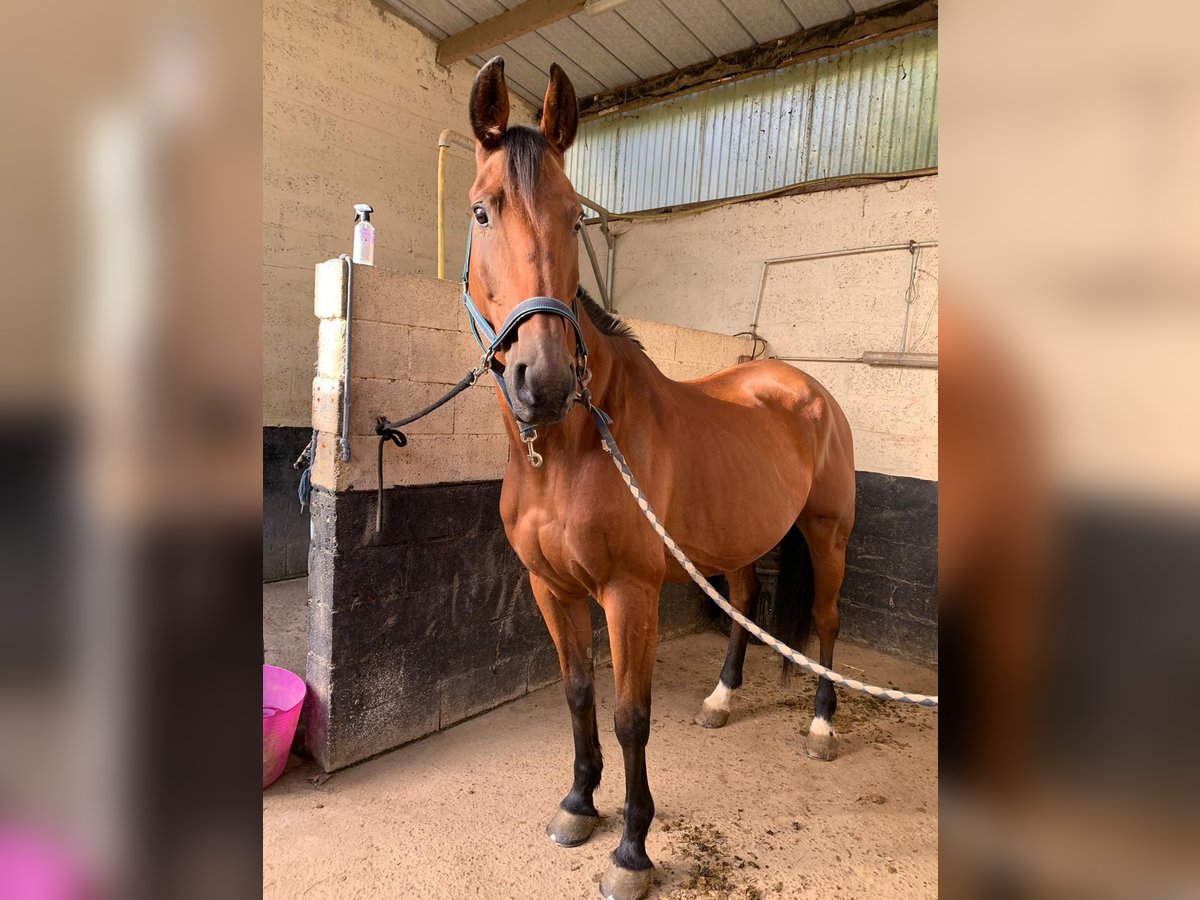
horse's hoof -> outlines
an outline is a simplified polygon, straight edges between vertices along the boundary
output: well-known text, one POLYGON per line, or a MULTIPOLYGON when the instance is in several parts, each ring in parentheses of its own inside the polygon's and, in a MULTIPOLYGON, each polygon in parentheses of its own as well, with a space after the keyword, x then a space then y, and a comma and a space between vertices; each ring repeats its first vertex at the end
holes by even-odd
POLYGON ((814 721, 808 733, 805 748, 807 756, 813 759, 824 761, 831 761, 837 758, 838 752, 838 736, 829 723, 819 719, 814 721))
POLYGON ((642 900, 650 893, 654 869, 632 870, 619 867, 612 864, 600 882, 600 894, 606 900, 642 900))
POLYGON ((707 728, 719 728, 725 725, 729 718, 730 713, 729 709, 711 705, 706 702, 702 706, 700 712, 694 717, 694 722, 707 728))
POLYGON ((574 814, 560 808, 545 829, 547 835, 553 842, 562 847, 573 847, 581 845, 588 840, 599 822, 599 817, 574 814))

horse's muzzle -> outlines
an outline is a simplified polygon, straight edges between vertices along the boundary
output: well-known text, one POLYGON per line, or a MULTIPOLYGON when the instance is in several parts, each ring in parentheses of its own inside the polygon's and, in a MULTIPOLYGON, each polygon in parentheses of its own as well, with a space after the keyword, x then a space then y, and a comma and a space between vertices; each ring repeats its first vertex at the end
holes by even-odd
POLYGON ((574 401, 576 378, 572 367, 568 364, 540 362, 535 364, 515 361, 506 372, 509 394, 516 417, 523 423, 536 426, 553 424, 564 420, 574 401))

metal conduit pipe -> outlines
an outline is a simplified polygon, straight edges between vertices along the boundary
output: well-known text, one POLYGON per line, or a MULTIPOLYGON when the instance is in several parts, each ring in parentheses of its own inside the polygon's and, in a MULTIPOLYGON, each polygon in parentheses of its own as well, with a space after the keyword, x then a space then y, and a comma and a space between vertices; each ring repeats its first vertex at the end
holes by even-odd
POLYGON ((599 204, 577 192, 576 196, 580 203, 596 212, 596 216, 584 219, 584 234, 597 283, 601 291, 604 308, 613 311, 613 291, 612 287, 615 257, 615 238, 610 229, 610 218, 613 214, 599 204), (605 278, 601 280, 598 261, 586 236, 586 226, 600 223, 600 228, 606 243, 606 267, 605 278))
POLYGON ((845 257, 857 255, 932 247, 938 246, 938 241, 912 241, 903 243, 870 246, 841 250, 820 252, 763 260, 761 277, 754 307, 753 319, 750 328, 751 333, 757 336, 757 327, 768 274, 771 266, 812 260, 845 257))
MULTIPOLYGON (((916 264, 915 254, 920 249, 938 246, 938 241, 930 240, 881 245, 877 245, 772 258, 763 261, 750 331, 752 338, 762 339, 758 334, 757 329, 769 271, 772 266, 798 262, 904 250, 914 253, 913 271, 910 275, 910 287, 916 264)), ((774 357, 780 360, 802 362, 855 362, 873 365, 887 365, 937 368, 936 354, 892 353, 869 351, 857 357, 774 357)), ((906 306, 905 335, 907 332, 907 320, 908 310, 906 306)))
MULTIPOLYGON (((591 263, 594 272, 598 274, 599 270, 599 266, 595 251, 587 231, 586 227, 580 229, 580 235, 582 239, 591 263)), ((606 310, 611 308, 606 284, 597 277, 597 282, 600 293, 603 306, 606 310)))
MULTIPOLYGON (((575 195, 581 203, 589 209, 597 212, 595 216, 583 219, 584 230, 591 224, 600 223, 600 233, 604 236, 604 240, 607 250, 604 282, 600 289, 600 293, 605 295, 605 309, 612 312, 612 275, 614 259, 617 255, 617 239, 608 226, 608 221, 613 214, 598 203, 585 197, 576 191, 575 195)), ((596 277, 596 284, 600 284, 600 267, 593 252, 592 257, 592 267, 596 277)))
POLYGON ((809 356, 779 356, 770 358, 791 362, 861 363, 874 366, 889 366, 938 369, 938 354, 926 353, 875 351, 867 351, 855 357, 809 356))
POLYGON ((612 300, 613 292, 613 285, 615 254, 615 237, 608 228, 607 223, 602 226, 602 233, 604 234, 607 246, 606 291, 609 299, 607 308, 611 311, 614 309, 612 300))
MULTIPOLYGON (((342 389, 342 410, 341 431, 338 442, 340 460, 347 462, 351 456, 349 431, 350 426, 351 384, 351 351, 353 280, 354 262, 348 254, 341 254, 339 258, 345 263, 345 282, 346 286, 344 306, 345 322, 342 389)), ((316 446, 313 445, 313 458, 316 456, 316 446)))

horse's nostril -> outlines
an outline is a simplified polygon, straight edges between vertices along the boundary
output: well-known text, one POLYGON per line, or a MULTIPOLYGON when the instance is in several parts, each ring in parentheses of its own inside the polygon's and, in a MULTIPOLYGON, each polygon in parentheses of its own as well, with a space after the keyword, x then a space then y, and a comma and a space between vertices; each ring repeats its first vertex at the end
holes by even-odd
POLYGON ((535 397, 528 376, 528 368, 526 363, 516 363, 513 368, 513 387, 517 395, 524 403, 532 405, 535 401, 535 397))

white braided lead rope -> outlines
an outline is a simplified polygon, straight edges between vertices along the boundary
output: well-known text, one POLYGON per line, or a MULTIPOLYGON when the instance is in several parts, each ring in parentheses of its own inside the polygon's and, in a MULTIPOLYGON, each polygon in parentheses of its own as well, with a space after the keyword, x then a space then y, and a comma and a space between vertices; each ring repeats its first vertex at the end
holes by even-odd
POLYGON ((603 413, 595 417, 602 436, 602 446, 609 454, 641 510, 667 548, 697 585, 711 599, 732 619, 749 633, 798 666, 837 685, 877 698, 938 709, 938 697, 912 693, 871 685, 844 676, 812 660, 781 642, 763 630, 733 607, 695 567, 662 526, 617 447, 607 426, 600 417, 603 413))

